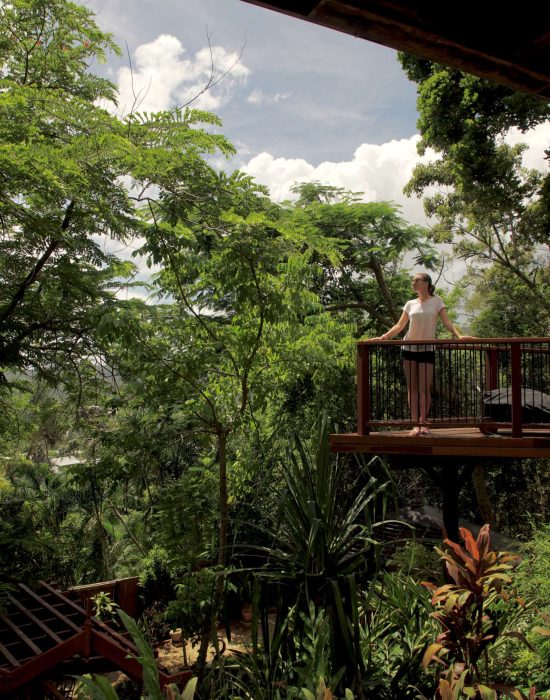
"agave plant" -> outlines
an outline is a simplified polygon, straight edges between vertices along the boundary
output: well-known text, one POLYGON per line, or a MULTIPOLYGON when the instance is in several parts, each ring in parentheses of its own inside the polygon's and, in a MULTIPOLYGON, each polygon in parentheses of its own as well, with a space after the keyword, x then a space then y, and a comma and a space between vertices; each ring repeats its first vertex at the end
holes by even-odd
MULTIPOLYGON (((375 542, 372 536, 373 525, 371 518, 374 502, 385 494, 387 486, 370 477, 363 485, 359 481, 347 492, 343 492, 343 470, 340 463, 331 459, 328 444, 328 422, 325 416, 321 423, 314 449, 309 452, 298 437, 290 453, 284 471, 285 486, 278 509, 273 515, 270 531, 271 546, 262 548, 268 560, 260 573, 271 604, 276 600, 278 615, 275 628, 282 629, 292 608, 297 611, 291 632, 299 632, 302 618, 299 613, 307 613, 311 603, 326 611, 330 624, 330 647, 333 672, 345 668, 343 680, 347 686, 358 685, 364 669, 359 640, 357 581, 359 576, 365 577, 375 542)), ((291 636, 287 635, 285 640, 291 643, 291 636)), ((362 473, 359 479, 366 480, 362 473)))

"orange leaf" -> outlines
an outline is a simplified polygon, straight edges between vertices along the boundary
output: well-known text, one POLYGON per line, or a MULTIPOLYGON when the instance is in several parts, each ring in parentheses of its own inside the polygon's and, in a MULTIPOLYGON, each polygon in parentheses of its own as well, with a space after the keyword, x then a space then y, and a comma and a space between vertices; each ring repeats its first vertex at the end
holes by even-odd
POLYGON ((442 679, 439 682, 439 687, 438 689, 441 700, 454 700, 452 691, 451 686, 448 681, 442 679))
POLYGON ((433 643, 429 645, 424 653, 421 664, 423 668, 426 668, 438 653, 440 651, 444 648, 442 644, 433 643))

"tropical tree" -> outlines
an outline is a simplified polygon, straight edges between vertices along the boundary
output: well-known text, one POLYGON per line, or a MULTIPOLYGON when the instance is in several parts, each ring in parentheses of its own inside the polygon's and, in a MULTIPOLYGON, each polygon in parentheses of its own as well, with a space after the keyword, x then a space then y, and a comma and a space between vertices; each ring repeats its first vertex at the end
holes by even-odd
MULTIPOLYGON (((550 175, 525 168, 522 163, 523 145, 509 146, 504 139, 512 127, 524 133, 549 118, 549 106, 541 100, 431 62, 401 54, 400 59, 409 78, 418 84, 419 127, 421 138, 418 148, 422 155, 430 147, 441 156, 438 160, 417 165, 405 190, 409 194, 421 194, 435 186, 438 190, 424 199, 427 214, 438 219, 430 234, 435 242, 451 244, 457 256, 471 262, 482 285, 479 269, 489 270, 494 265, 499 271, 487 272, 487 276, 502 275, 513 278, 510 284, 515 288, 524 287, 527 302, 533 297, 541 309, 550 309, 547 248, 550 232, 550 175)), ((550 326, 549 314, 543 311, 539 316, 540 333, 545 334, 550 326)))
POLYGON ((327 311, 336 312, 358 309, 369 317, 366 326, 377 332, 394 324, 401 314, 401 307, 409 293, 409 274, 404 269, 405 255, 412 257, 415 263, 426 269, 434 269, 438 261, 437 253, 426 237, 427 231, 421 227, 407 223, 402 217, 398 206, 390 202, 360 202, 360 193, 314 182, 296 184, 293 190, 298 196, 293 213, 294 221, 304 221, 340 245, 342 253, 342 263, 336 268, 327 261, 320 260, 320 273, 315 281, 314 288, 327 311))
POLYGON ((218 148, 225 152, 232 150, 224 139, 192 127, 200 121, 217 122, 213 116, 183 111, 118 118, 99 105, 116 103, 116 86, 91 72, 90 63, 104 60, 106 51, 118 52, 110 34, 100 31, 89 9, 66 0, 15 0, 0 7, 0 168, 3 174, 0 195, 0 366, 5 369, 33 369, 59 379, 62 368, 93 351, 93 330, 102 314, 116 304, 115 291, 134 268, 113 255, 110 240, 126 240, 141 233, 142 225, 128 181, 147 170, 149 187, 162 186, 166 160, 180 158, 182 182, 192 183, 200 168, 201 156, 218 148))

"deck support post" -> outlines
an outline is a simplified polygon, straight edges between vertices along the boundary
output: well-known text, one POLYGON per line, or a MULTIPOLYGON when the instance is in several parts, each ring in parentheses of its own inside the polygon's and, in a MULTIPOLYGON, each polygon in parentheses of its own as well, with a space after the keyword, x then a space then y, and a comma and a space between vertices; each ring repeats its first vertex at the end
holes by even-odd
POLYGON ((443 500, 443 517, 445 537, 457 543, 459 542, 459 509, 458 504, 459 500, 460 488, 458 472, 459 467, 453 464, 445 467, 440 483, 443 500))

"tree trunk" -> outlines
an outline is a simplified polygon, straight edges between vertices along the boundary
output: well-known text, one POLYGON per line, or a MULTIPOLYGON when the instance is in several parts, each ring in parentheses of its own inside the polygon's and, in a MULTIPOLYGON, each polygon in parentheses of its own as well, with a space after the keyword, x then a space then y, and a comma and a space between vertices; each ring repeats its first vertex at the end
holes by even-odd
POLYGON ((385 300, 388 305, 389 310, 394 323, 398 321, 400 316, 400 312, 396 306, 391 292, 386 282, 382 267, 374 255, 371 255, 369 259, 369 266, 373 272, 380 291, 385 300))
POLYGON ((227 554, 228 524, 227 457, 227 432, 221 428, 217 431, 218 447, 219 479, 219 528, 218 565, 220 570, 214 589, 210 615, 210 620, 206 619, 203 627, 196 667, 196 671, 200 684, 203 680, 206 663, 207 650, 211 641, 218 653, 217 627, 218 613, 222 605, 225 577, 223 570, 226 564, 227 554))
POLYGON ((472 479, 476 495, 478 506, 484 523, 489 523, 493 528, 494 524, 494 516, 486 482, 484 466, 479 462, 476 464, 472 473, 472 479))
POLYGON ((443 500, 443 516, 445 536, 455 543, 459 543, 459 517, 458 502, 460 489, 458 475, 458 467, 454 465, 449 465, 444 472, 441 484, 443 500))
POLYGON ((218 431, 218 438, 219 470, 219 537, 218 564, 222 567, 226 565, 227 549, 228 523, 228 504, 227 481, 227 433, 224 431, 218 431))

